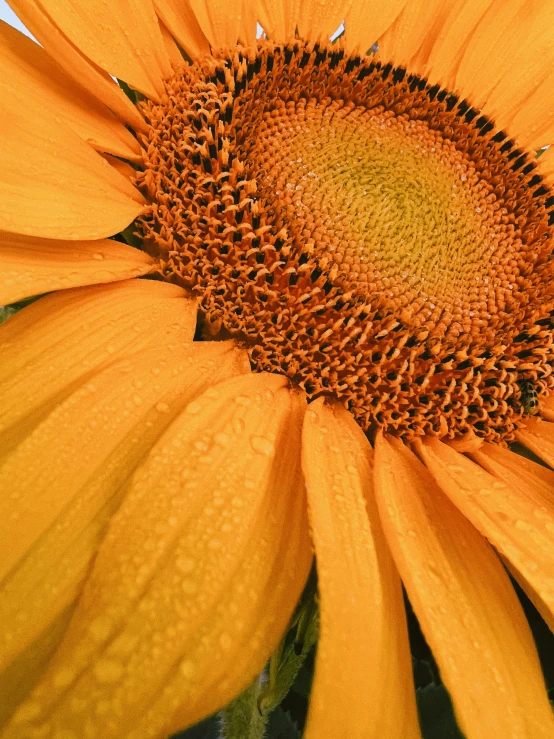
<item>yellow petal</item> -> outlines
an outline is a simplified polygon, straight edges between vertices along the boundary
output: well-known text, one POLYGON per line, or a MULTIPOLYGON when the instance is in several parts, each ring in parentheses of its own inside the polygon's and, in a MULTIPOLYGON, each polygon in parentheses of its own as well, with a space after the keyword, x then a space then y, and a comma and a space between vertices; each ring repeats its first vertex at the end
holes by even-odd
MULTIPOLYGON (((236 44, 243 29, 242 23, 245 15, 255 24, 255 17, 247 11, 247 5, 253 0, 235 0, 231 3, 227 0, 189 0, 190 6, 194 13, 203 33, 213 48, 220 48, 231 47, 236 44)), ((252 31, 255 35, 255 25, 252 31)))
POLYGON ((268 37, 277 42, 284 42, 293 40, 295 37, 295 31, 300 13, 300 9, 302 0, 257 0, 257 7, 258 19, 268 37))
POLYGON ((27 0, 31 3, 36 3, 49 18, 52 24, 64 34, 77 49, 95 64, 109 74, 121 79, 150 98, 156 99, 164 93, 163 79, 171 75, 171 70, 151 0, 113 0, 109 3, 97 0, 75 3, 68 0, 39 0, 27 0))
MULTIPOLYGON (((0 687, 4 668, 5 682, 9 684, 18 656, 26 653, 27 669, 19 679, 28 690, 38 678, 39 666, 30 669, 36 653, 40 663, 52 652, 63 633, 51 640, 48 651, 36 649, 75 600, 91 561, 101 542, 109 520, 120 504, 127 483, 133 472, 167 427, 188 402, 212 385, 248 369, 247 355, 229 342, 178 344, 178 331, 170 329, 161 346, 132 353, 101 371, 65 399, 7 459, 0 468, 0 487, 5 493, 0 499, 4 574, 0 586, 0 622, 5 625, 0 634, 0 687)), ((15 698, 1 703, 8 711, 16 708, 15 698)))
POLYGON ((20 89, 38 105, 47 109, 53 114, 61 118, 73 131, 99 151, 112 153, 125 158, 139 160, 141 149, 137 141, 119 120, 111 113, 109 109, 73 81, 49 56, 44 49, 23 34, 5 23, 0 22, 0 63, 2 70, 0 81, 0 94, 5 95, 12 95, 14 90, 20 89))
POLYGON ((47 110, 24 89, 14 88, 9 96, 0 95, 0 129, 2 137, 2 149, 0 155, 0 230, 47 238, 74 239, 93 239, 109 236, 122 230, 138 216, 143 207, 129 196, 130 184, 78 136, 47 110))
POLYGON ((48 296, 28 306, 0 326, 0 449, 2 454, 20 441, 32 427, 88 376, 121 357, 145 347, 158 345, 173 324, 180 342, 192 341, 196 323, 196 304, 185 298, 186 293, 175 285, 147 280, 131 280, 102 286, 65 290, 48 296))
POLYGON ((345 24, 345 45, 349 52, 365 54, 371 47, 385 32, 401 12, 408 0, 389 0, 385 3, 376 3, 372 0, 353 0, 346 15, 345 24))
MULTIPOLYGON (((504 556, 524 581, 526 591, 531 590, 533 599, 549 626, 554 632, 554 553, 552 545, 552 537, 554 533, 554 473, 512 452, 487 443, 471 457, 490 474, 476 476, 477 497, 465 495, 459 507, 463 510, 462 505, 469 509, 466 514, 504 556), (491 485, 491 494, 482 493, 491 485)), ((464 459, 464 466, 472 464, 464 459)), ((470 469, 473 480, 474 469, 470 469)))
POLYGON ((534 453, 551 467, 554 467, 554 423, 537 418, 526 419, 526 428, 516 431, 516 439, 534 453))
MULTIPOLYGON (((427 469, 401 442, 377 438, 375 458, 376 496, 385 533, 412 605, 438 664, 443 682, 451 694, 458 722, 467 739, 490 739, 495 736, 510 739, 547 739, 554 736, 554 720, 530 629, 509 579, 492 548, 443 493, 427 469)), ((449 457, 462 459, 461 455, 445 446, 449 457)))
POLYGON ((474 106, 481 107, 485 104, 495 86, 510 67, 510 60, 514 53, 514 49, 527 43, 527 35, 532 29, 534 16, 536 16, 536 5, 523 0, 496 0, 490 6, 477 25, 465 50, 456 74, 456 87, 474 106))
POLYGON ((312 41, 319 40, 327 41, 331 36, 339 27, 345 18, 345 14, 350 4, 347 0, 302 0, 299 7, 299 12, 297 22, 299 37, 312 41))
POLYGON ((9 234, 0 234, 0 304, 8 304, 31 296, 66 288, 116 281, 147 274, 152 268, 152 259, 145 253, 115 241, 107 240, 75 242, 20 237, 9 234))
POLYGON ((446 17, 448 4, 441 0, 411 0, 404 7, 394 22, 379 39, 379 53, 382 58, 395 64, 407 67, 411 73, 422 73, 429 53, 446 17))
POLYGON ((282 377, 259 374, 218 384, 190 404, 163 436, 135 476, 101 546, 63 643, 33 695, 17 712, 3 737, 21 737, 46 730, 61 736, 82 735, 83 727, 89 727, 89 736, 106 738, 164 737, 224 705, 254 678, 278 643, 305 582, 311 559, 299 456, 300 431, 304 402, 282 377))
POLYGON ((455 1, 444 5, 448 8, 448 15, 445 19, 440 32, 436 37, 432 46, 427 64, 427 72, 433 83, 438 82, 443 86, 454 91, 455 87, 456 72, 464 53, 471 41, 471 36, 490 5, 497 0, 453 0, 455 1))
POLYGON ((305 739, 380 739, 386 737, 416 738, 420 736, 417 715, 405 615, 400 580, 384 539, 375 505, 370 458, 372 451, 367 439, 348 412, 338 406, 328 407, 320 399, 310 405, 304 422, 302 462, 308 491, 309 515, 317 562, 321 627, 305 739))
POLYGON ((199 24, 195 14, 191 7, 190 0, 154 0, 157 13, 169 30, 189 56, 194 59, 210 53, 210 45, 199 24))
MULTIPOLYGON (((518 111, 510 118, 510 130, 513 130, 522 144, 536 150, 542 146, 554 143, 554 118, 552 110, 552 91, 554 83, 554 71, 550 71, 538 87, 526 97, 518 111)), ((539 160, 539 168, 543 167, 545 163, 544 154, 539 160)), ((549 170, 553 170, 551 164, 549 170)), ((554 42, 551 48, 554 49, 554 42)))
POLYGON ((159 19, 159 25, 167 55, 170 61, 173 71, 177 71, 181 69, 185 63, 183 56, 173 36, 161 19, 159 19))
POLYGON ((128 186, 126 189, 126 193, 131 197, 137 200, 137 202, 144 202, 141 195, 133 185, 137 172, 129 163, 107 153, 102 154, 102 156, 110 165, 112 167, 128 181, 128 186))
POLYGON ((145 121, 126 95, 110 76, 98 66, 88 60, 60 29, 53 23, 51 18, 35 0, 10 0, 10 4, 22 22, 49 54, 63 69, 70 76, 82 87, 116 113, 117 116, 138 130, 146 130, 145 121))

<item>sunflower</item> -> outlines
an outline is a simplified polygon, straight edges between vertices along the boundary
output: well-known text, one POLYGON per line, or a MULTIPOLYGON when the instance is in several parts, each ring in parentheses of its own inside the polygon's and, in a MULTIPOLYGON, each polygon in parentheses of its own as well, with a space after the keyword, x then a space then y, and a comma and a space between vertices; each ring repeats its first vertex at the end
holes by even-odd
POLYGON ((315 553, 321 626, 305 739, 412 739, 419 734, 402 584, 433 652, 466 739, 552 739, 554 722, 532 636, 508 571, 554 629, 554 431, 554 210, 551 89, 554 78, 553 5, 522 0, 235 0, 12 0, 11 5, 41 46, 4 24, 0 27, 2 134, 0 178, 0 303, 9 304, 42 294, 0 327, 1 736, 6 739, 163 738, 219 710, 247 688, 278 646, 305 586, 315 553), (342 22, 345 31, 335 42, 328 41, 342 22))

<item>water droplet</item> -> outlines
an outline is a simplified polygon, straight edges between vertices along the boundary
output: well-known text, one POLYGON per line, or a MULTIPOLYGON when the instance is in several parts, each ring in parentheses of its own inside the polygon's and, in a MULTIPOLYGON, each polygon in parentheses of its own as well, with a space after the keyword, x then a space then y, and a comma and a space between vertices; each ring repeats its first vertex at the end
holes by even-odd
POLYGON ((168 412, 170 407, 167 403, 161 401, 157 403, 155 407, 158 412, 162 413, 166 413, 168 412))
POLYGON ((265 456, 270 456, 273 452, 275 447, 273 443, 268 438, 261 436, 253 435, 250 440, 252 448, 254 451, 265 456))
POLYGON ((221 646, 225 651, 229 651, 231 648, 233 644, 231 637, 227 633, 223 632, 220 636, 219 641, 221 646))
POLYGON ((202 405, 198 402, 197 401, 193 401, 186 407, 185 412, 185 413, 190 414, 195 414, 199 413, 202 409, 202 405))

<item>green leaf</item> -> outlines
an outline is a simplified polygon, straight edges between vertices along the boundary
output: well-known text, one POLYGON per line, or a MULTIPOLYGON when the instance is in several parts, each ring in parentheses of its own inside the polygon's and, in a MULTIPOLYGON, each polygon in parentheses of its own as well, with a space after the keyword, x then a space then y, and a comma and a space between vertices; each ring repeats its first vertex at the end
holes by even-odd
POLYGON ((268 718, 268 714, 260 709, 261 677, 258 677, 249 688, 220 713, 221 722, 220 731, 221 739, 263 739, 268 718))
POLYGON ((431 684, 416 691, 418 709, 423 739, 463 739, 463 735, 458 726, 455 718, 451 701, 447 691, 442 685, 431 684))

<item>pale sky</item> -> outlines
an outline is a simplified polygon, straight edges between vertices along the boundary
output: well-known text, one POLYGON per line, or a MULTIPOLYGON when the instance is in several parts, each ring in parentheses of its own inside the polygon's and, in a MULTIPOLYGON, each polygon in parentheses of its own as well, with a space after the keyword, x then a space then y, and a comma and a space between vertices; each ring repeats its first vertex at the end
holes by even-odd
POLYGON ((24 32, 28 35, 30 35, 6 2, 6 0, 0 0, 0 19, 8 23, 13 26, 19 30, 24 32))

